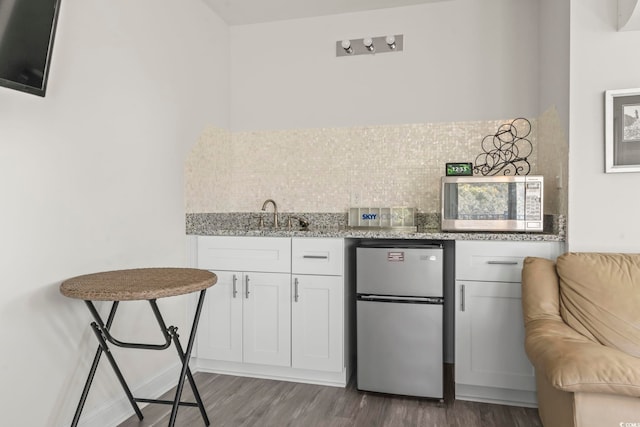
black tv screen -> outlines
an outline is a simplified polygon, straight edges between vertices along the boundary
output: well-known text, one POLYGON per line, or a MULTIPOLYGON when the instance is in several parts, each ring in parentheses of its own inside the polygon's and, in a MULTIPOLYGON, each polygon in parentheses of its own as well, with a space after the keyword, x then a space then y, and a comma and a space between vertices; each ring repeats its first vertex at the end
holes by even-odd
POLYGON ((46 87, 56 25, 61 0, 0 0, 0 85, 44 97, 46 92, 46 87))

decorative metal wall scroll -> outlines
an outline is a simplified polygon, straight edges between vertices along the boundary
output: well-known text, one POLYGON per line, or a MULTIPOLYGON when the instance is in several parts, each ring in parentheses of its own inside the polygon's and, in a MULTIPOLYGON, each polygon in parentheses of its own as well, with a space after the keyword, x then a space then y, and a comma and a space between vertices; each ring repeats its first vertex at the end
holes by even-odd
POLYGON ((481 146, 483 153, 479 154, 475 160, 474 173, 488 176, 501 174, 506 175, 528 175, 531 168, 528 158, 531 154, 533 150, 533 146, 530 140, 526 138, 531 134, 531 125, 530 121, 524 118, 517 118, 510 122, 500 125, 497 132, 493 135, 486 136, 482 141, 481 146))

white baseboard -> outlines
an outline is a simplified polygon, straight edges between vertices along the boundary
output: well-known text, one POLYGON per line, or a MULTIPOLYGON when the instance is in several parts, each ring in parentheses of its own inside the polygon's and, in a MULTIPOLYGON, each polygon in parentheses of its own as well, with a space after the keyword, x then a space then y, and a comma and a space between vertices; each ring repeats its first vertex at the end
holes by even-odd
POLYGON ((472 401, 495 404, 526 407, 537 408, 537 399, 535 391, 531 391, 507 389, 461 384, 455 383, 455 399, 459 400, 472 401))
MULTIPOLYGON (((89 412, 84 411, 80 418, 79 427, 93 427, 97 426, 110 427, 114 427, 123 422, 134 414, 134 412, 124 392, 120 389, 122 396, 108 401, 103 405, 89 412)), ((132 393, 134 397, 141 397, 154 399, 176 386, 180 372, 180 363, 175 363, 159 374, 142 384, 131 388, 132 393)), ((148 404, 142 403, 138 405, 141 409, 148 404)), ((65 425, 71 425, 69 420, 65 425)))
POLYGON ((346 369, 340 372, 327 372, 297 369, 289 367, 271 366, 237 362, 232 362, 203 359, 195 359, 195 370, 200 372, 215 373, 219 374, 275 380, 320 385, 343 388, 346 387, 348 381, 346 369))

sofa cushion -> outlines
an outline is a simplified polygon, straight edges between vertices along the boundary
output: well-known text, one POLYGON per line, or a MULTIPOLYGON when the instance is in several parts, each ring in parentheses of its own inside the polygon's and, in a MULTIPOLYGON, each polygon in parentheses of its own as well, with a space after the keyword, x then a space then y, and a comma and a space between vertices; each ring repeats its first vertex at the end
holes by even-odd
POLYGON ((564 321, 578 332, 605 345, 619 350, 636 357, 640 357, 640 254, 569 253, 565 253, 557 259, 556 266, 560 282, 560 313, 564 321))
POLYGON ((561 320, 537 319, 529 322, 526 327, 525 347, 528 356, 536 370, 536 377, 541 375, 555 388, 569 392, 587 392, 620 394, 637 397, 640 405, 640 359, 626 353, 590 340, 577 332, 561 320))

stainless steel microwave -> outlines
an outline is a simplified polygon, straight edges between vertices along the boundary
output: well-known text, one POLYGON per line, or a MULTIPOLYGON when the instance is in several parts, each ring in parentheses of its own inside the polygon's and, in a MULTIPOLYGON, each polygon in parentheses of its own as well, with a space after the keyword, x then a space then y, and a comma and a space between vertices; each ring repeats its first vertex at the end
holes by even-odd
POLYGON ((503 176, 477 177, 447 176, 442 178, 441 205, 441 228, 445 231, 498 231, 543 232, 543 190, 544 186, 543 176, 503 176))

